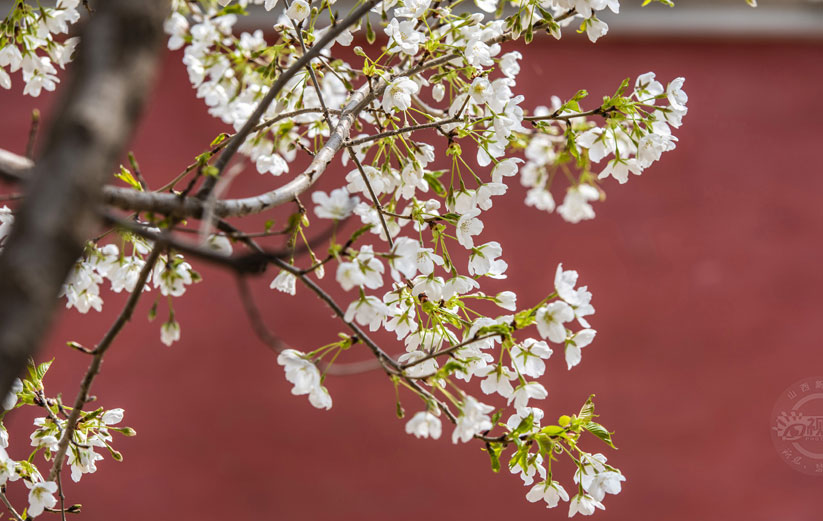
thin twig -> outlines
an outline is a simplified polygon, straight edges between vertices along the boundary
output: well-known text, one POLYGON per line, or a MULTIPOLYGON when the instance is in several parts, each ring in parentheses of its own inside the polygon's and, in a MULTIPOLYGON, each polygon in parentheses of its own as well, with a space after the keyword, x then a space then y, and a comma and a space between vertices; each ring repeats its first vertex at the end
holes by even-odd
POLYGON ((147 258, 132 292, 120 314, 94 350, 94 357, 83 379, 72 410, 58 444, 58 449, 54 457, 54 461, 49 476, 49 481, 55 481, 60 473, 70 440, 76 428, 78 420, 84 406, 88 400, 88 394, 95 377, 99 372, 103 357, 115 338, 122 329, 125 324, 129 321, 156 261, 162 249, 162 245, 156 244, 147 258))
POLYGON ((35 145, 37 132, 39 127, 40 117, 40 113, 38 109, 33 109, 31 116, 31 122, 28 140, 26 148, 26 157, 33 160, 34 154, 34 147, 35 145))
POLYGON ((375 207, 378 212, 379 218, 391 250, 392 248, 393 250, 394 244, 383 213, 383 208, 376 195, 371 185, 367 175, 359 159, 353 149, 349 147, 348 151, 351 158, 357 167, 366 186, 375 207))
MULTIPOLYGON (((306 64, 306 68, 309 74, 317 96, 325 120, 331 131, 332 124, 327 107, 314 70, 310 59, 306 64)), ((291 20, 293 26, 298 38, 303 53, 306 54, 307 50, 302 34, 302 22, 298 23, 293 20, 291 20)), ((287 9, 291 6, 290 0, 285 0, 285 2, 287 9)))
POLYGON ((14 508, 9 501, 5 495, 3 490, 0 490, 0 501, 5 505, 9 512, 16 521, 24 521, 20 515, 14 508))
POLYGON ((383 138, 406 133, 410 133, 418 130, 442 126, 447 124, 459 122, 463 119, 456 116, 444 119, 438 120, 411 126, 403 127, 383 132, 370 136, 366 136, 352 140, 346 142, 346 146, 353 147, 364 143, 378 140, 383 138))
MULTIPOLYGON (((276 354, 290 347, 270 331, 262 318, 259 308, 254 301, 245 276, 237 275, 236 280, 241 301, 254 331, 260 340, 276 354)), ((316 362, 322 373, 330 375, 352 375, 371 371, 382 367, 377 359, 371 359, 360 362, 327 364, 323 362, 316 362)))
POLYGON ((467 340, 459 344, 431 353, 424 357, 409 363, 402 366, 402 369, 405 370, 426 361, 434 358, 452 353, 473 343, 503 335, 500 333, 492 333, 483 336, 467 340))

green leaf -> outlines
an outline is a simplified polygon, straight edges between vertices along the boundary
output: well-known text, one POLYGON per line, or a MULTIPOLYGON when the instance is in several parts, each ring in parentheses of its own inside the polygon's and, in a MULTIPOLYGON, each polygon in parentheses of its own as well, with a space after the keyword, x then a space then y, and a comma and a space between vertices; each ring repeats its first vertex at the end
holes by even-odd
POLYGON ((577 414, 578 419, 584 422, 589 422, 594 416, 594 405, 593 401, 594 393, 588 397, 588 398, 582 407, 578 415, 577 414))
POLYGON ((376 40, 376 35, 374 31, 370 22, 370 18, 368 17, 367 16, 366 33, 366 37, 367 41, 369 44, 373 44, 376 40))
POLYGON ((585 429, 593 434, 603 441, 612 448, 616 449, 612 441, 611 434, 605 427, 595 422, 591 421, 584 425, 585 429))
POLYGON ((565 428, 555 425, 549 425, 541 429, 541 432, 551 437, 561 436, 565 432, 565 428))
POLYGON ((119 173, 115 174, 115 177, 127 183, 128 185, 137 190, 142 191, 142 187, 132 173, 121 164, 119 173))
POLYGON ((486 444, 486 449, 489 454, 491 462, 491 467, 493 472, 497 473, 500 469, 500 455, 503 449, 503 444, 498 442, 492 442, 486 444))
POLYGON ((214 147, 218 145, 224 141, 229 137, 229 134, 225 133, 221 133, 211 142, 210 147, 214 147))
POLYGON ((424 178, 427 183, 432 189, 437 194, 442 197, 446 195, 446 190, 443 184, 431 173, 425 173, 424 178))

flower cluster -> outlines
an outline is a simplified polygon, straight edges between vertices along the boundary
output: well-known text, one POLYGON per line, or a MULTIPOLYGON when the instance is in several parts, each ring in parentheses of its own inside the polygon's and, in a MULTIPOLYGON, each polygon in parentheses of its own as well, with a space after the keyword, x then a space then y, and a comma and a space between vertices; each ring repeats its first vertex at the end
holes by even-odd
MULTIPOLYGON (((55 508, 58 483, 44 478, 36 464, 35 456, 41 451, 49 467, 58 448, 72 410, 61 403, 60 398, 51 398, 46 396, 43 379, 52 362, 47 362, 39 365, 29 364, 27 378, 16 381, 12 391, 3 400, 0 412, 0 487, 5 487, 7 483, 22 479, 29 490, 27 514, 31 517, 37 517, 46 509, 55 508), (30 436, 30 446, 35 449, 26 459, 17 461, 11 458, 5 450, 9 445, 8 434, 1 421, 8 411, 23 406, 31 406, 43 411, 45 415, 34 420, 35 429, 30 436)), ((67 446, 66 461, 71 470, 71 479, 78 483, 84 474, 93 473, 97 470, 96 462, 105 459, 96 449, 107 452, 117 461, 123 460, 121 454, 112 447, 113 431, 130 437, 136 434, 130 427, 118 427, 124 416, 124 410, 119 408, 107 410, 100 408, 93 411, 82 411, 67 446)))
POLYGON ((35 97, 39 96, 43 89, 53 91, 59 81, 56 66, 64 69, 71 60, 75 47, 79 41, 78 37, 66 38, 61 42, 56 39, 59 35, 68 33, 70 25, 78 21, 80 17, 78 7, 81 0, 58 0, 55 7, 33 7, 24 2, 16 2, 14 7, 0 25, 0 87, 10 89, 12 85, 10 74, 22 69, 22 75, 25 85, 23 93, 35 97))
MULTIPOLYGON (((517 180, 527 189, 525 204, 575 223, 595 217, 593 202, 603 199, 609 176, 621 184, 650 167, 678 143, 673 133, 688 111, 683 77, 663 85, 651 72, 626 81, 594 108, 583 109, 586 90, 564 100, 554 95, 528 102, 518 91, 520 72, 528 66, 523 52, 506 49, 506 42, 521 39, 528 44, 542 31, 558 39, 572 25, 594 42, 608 32, 601 11, 619 12, 619 0, 515 0, 511 10, 498 0, 474 0, 480 11, 468 12, 434 0, 367 0, 355 9, 377 15, 343 23, 330 0, 198 0, 175 0, 164 26, 170 50, 180 51, 190 82, 209 113, 236 131, 255 125, 237 148, 254 171, 275 176, 294 175, 293 166, 307 160, 312 166, 276 191, 301 187, 282 200, 297 207, 283 229, 249 233, 238 230, 211 235, 211 205, 203 213, 197 246, 213 257, 232 257, 234 240, 263 252, 256 240, 279 234, 286 238, 287 254, 268 257, 279 269, 269 288, 292 296, 304 284, 329 304, 351 333, 310 352, 283 349, 277 358, 294 393, 320 409, 333 406, 325 375, 345 350, 366 346, 397 389, 398 414, 402 416, 400 389, 408 390, 421 407, 405 424, 406 432, 419 438, 441 438, 444 420, 453 424, 452 443, 484 442, 496 472, 507 450, 509 472, 519 475, 528 489, 525 499, 552 507, 568 501, 570 516, 602 509, 605 495, 619 493, 624 476, 601 455, 583 449, 591 435, 613 448, 611 433, 596 421, 591 398, 577 413, 550 420, 544 404, 550 393, 545 376, 553 352, 560 349, 568 371, 577 366, 594 340, 592 294, 574 271, 557 264, 553 286, 539 302, 524 302, 512 288, 500 290, 510 268, 499 239, 487 233, 487 213, 517 180), (235 30, 248 5, 257 3, 278 16, 272 37, 235 30), (342 167, 334 190, 300 198, 340 151, 342 167), (333 222, 325 254, 306 236, 311 217, 333 222), (570 496, 551 468, 561 456, 573 461, 577 494, 570 496), (383 331, 405 352, 393 358, 368 335, 383 331), (350 47, 361 28, 368 46, 352 48, 357 63, 341 59, 340 47, 350 47), (341 244, 344 220, 362 225, 341 244), (346 301, 338 304, 320 285, 335 285, 346 301), (298 267, 299 248, 307 252, 308 265, 298 267)), ((67 306, 83 313, 102 308, 101 286, 106 279, 114 293, 154 290, 169 301, 168 318, 160 326, 161 341, 168 346, 182 338, 171 302, 201 278, 172 244, 188 224, 176 215, 140 211, 131 225, 143 231, 118 232, 122 243, 91 242, 62 287, 67 306), (149 239, 162 230, 171 243, 160 254, 149 239)), ((33 8, 19 1, 0 30, 0 85, 10 88, 10 72, 22 69, 28 95, 54 89, 56 68, 67 63, 77 39, 54 42, 79 16, 77 0, 59 0, 55 8, 33 8)), ((120 457, 111 447, 111 432, 134 433, 116 426, 122 419, 121 409, 84 411, 68 447, 73 480, 95 470, 103 448, 120 457)), ((47 409, 47 416, 37 419, 30 443, 50 458, 67 426, 63 404, 45 397, 37 370, 3 401, 11 409, 18 401, 47 409)), ((55 484, 44 480, 30 462, 14 462, 0 451, 0 484, 22 477, 30 487, 30 516, 54 506, 55 484)), ((211 160, 239 135, 220 134, 184 173, 162 188, 186 199, 198 180, 226 176, 211 160), (184 192, 175 192, 175 185, 195 170, 197 174, 184 192)), ((14 221, 12 209, 0 208, 0 249, 14 221)), ((136 190, 149 191, 127 168, 116 175, 136 190)), ((2 448, 9 439, 0 423, 2 448)))
MULTIPOLYGON (((66 296, 66 308, 75 308, 81 313, 86 313, 90 310, 101 311, 103 303, 100 288, 104 280, 109 280, 111 292, 119 293, 124 290, 129 293, 133 293, 146 264, 145 258, 153 246, 151 242, 133 234, 123 234, 124 243, 130 244, 130 254, 125 248, 121 251, 115 244, 109 244, 99 247, 92 242, 87 244, 85 255, 78 260, 61 289, 61 296, 66 296)), ((142 287, 142 291, 149 291, 152 286, 163 296, 180 297, 185 293, 188 286, 201 280, 200 276, 180 254, 160 255, 145 283, 142 287)), ((164 344, 168 345, 180 339, 180 328, 174 317, 173 309, 170 308, 169 318, 161 327, 161 339, 164 344)), ((228 238, 215 236, 209 239, 209 245, 217 251, 231 251, 231 245, 227 244, 228 238)))

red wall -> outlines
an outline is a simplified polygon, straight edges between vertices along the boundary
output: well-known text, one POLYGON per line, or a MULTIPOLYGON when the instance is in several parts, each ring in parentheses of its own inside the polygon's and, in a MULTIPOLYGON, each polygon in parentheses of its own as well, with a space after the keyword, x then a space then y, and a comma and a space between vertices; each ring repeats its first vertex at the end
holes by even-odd
MULTIPOLYGON (((802 377, 823 374, 820 325, 823 247, 823 182, 819 164, 823 46, 816 42, 681 41, 604 39, 596 48, 571 35, 565 41, 536 43, 522 51, 527 56, 518 86, 532 106, 588 88, 594 104, 626 77, 654 70, 662 81, 685 75, 690 109, 676 150, 626 187, 607 181, 608 201, 596 206, 597 220, 573 225, 523 206, 520 188, 486 220, 486 237, 501 237, 511 268, 508 281, 524 303, 539 300, 551 286, 556 262, 577 270, 594 295, 596 342, 585 349, 583 363, 569 373, 558 355, 543 380, 550 393, 545 408, 549 417, 576 410, 592 391, 603 423, 615 431, 619 451, 605 453, 629 477, 620 496, 609 496, 599 520, 661 519, 819 520, 821 479, 796 473, 781 462, 770 440, 770 411, 783 389, 802 377), (529 233, 507 233, 514 222, 529 233)), ((230 276, 201 266, 206 280, 179 299, 176 308, 184 339, 169 349, 159 343, 159 320, 146 328, 145 317, 153 296, 143 301, 135 319, 109 353, 94 389, 106 407, 125 407, 127 423, 140 433, 135 438, 116 440, 125 462, 100 462, 98 473, 66 486, 70 502, 84 503, 84 519, 347 519, 566 518, 565 509, 548 512, 524 499, 527 490, 516 476, 492 474, 478 443, 453 447, 448 438, 420 441, 403 433, 404 421, 395 419, 392 386, 378 373, 328 379, 335 406, 328 413, 313 409, 304 397, 293 397, 273 354, 251 334, 230 276)), ((169 59, 133 147, 148 178, 157 184, 198 154, 222 128, 194 97, 177 56, 169 59)), ((293 299, 267 289, 271 269, 255 293, 271 328, 290 344, 307 349, 328 341, 341 329, 303 287, 293 299)), ((58 361, 48 381, 51 392, 73 397, 87 358, 64 346, 67 339, 94 344, 116 314, 118 298, 108 298, 101 314, 64 313, 47 349, 58 361)), ((0 92, 0 144, 22 152, 32 101, 5 91, 0 92)), ((12 416, 12 457, 24 458, 30 418, 12 416)), ((249 171, 232 187, 238 195, 273 186, 271 179, 249 171)), ((337 167, 321 183, 326 190, 339 184, 343 170, 337 167)), ((413 413, 419 405, 408 395, 407 410, 413 413)), ((36 101, 41 107, 56 99, 49 96, 36 101)), ((560 475, 570 484, 568 468, 560 475)))

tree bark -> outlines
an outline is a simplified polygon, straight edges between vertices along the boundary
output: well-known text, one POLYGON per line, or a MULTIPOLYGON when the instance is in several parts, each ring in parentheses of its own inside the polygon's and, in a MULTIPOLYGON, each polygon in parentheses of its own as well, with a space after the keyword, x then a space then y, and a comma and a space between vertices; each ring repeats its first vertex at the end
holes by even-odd
POLYGON ((103 187, 111 177, 130 138, 152 82, 163 37, 162 22, 168 10, 168 0, 108 0, 100 3, 83 29, 77 58, 71 69, 73 74, 50 130, 44 151, 29 174, 25 197, 16 214, 15 222, 0 259, 0 397, 5 396, 14 380, 42 342, 52 320, 60 288, 83 251, 84 245, 100 226, 96 209, 101 199, 103 187))

